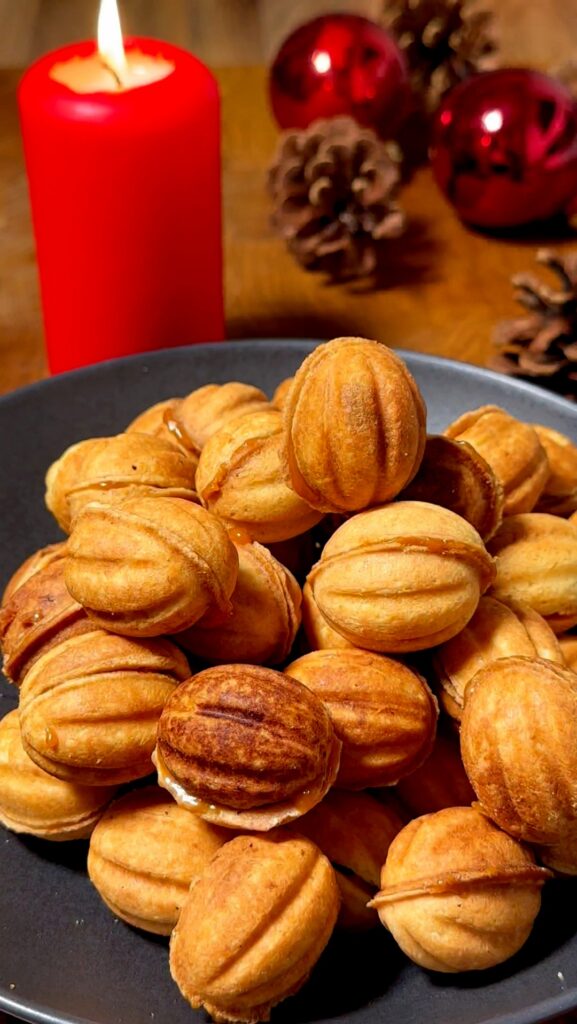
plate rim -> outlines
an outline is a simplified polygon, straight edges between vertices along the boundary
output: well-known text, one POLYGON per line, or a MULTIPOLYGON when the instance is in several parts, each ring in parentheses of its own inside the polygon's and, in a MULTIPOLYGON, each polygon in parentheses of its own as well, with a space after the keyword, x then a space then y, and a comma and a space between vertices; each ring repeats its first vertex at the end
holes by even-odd
MULTIPOLYGON (((37 394, 89 378, 117 367, 151 367, 173 355, 194 358, 196 352, 203 353, 224 346, 223 357, 231 350, 253 352, 256 346, 262 345, 282 351, 289 351, 297 345, 303 345, 311 351, 322 343, 324 339, 279 337, 275 338, 247 338, 239 340, 226 340, 167 348, 110 359, 44 378, 0 395, 0 413, 11 405, 34 398, 37 394)), ((546 404, 552 413, 556 411, 577 421, 577 404, 527 381, 513 378, 468 362, 395 346, 393 350, 410 365, 443 370, 448 367, 473 380, 483 379, 497 382, 499 386, 546 404)), ((577 1009, 577 985, 574 988, 546 998, 520 1010, 483 1018, 483 1024, 540 1024, 555 1016, 577 1009)), ((35 1024, 103 1024, 94 1018, 55 1011, 33 1000, 23 1001, 7 990, 7 985, 0 985, 0 1010, 13 1017, 35 1024)))
MULTIPOLYGON (((229 339, 158 349, 105 360, 46 377, 0 395, 0 407, 29 395, 34 395, 62 382, 81 380, 102 369, 109 369, 115 366, 145 365, 148 361, 153 364, 172 354, 205 352, 217 346, 235 350, 252 349, 256 345, 272 345, 282 350, 291 348, 298 344, 305 344, 312 349, 325 343, 326 339, 279 337, 275 338, 257 338, 229 339)), ((404 360, 425 366, 432 366, 438 369, 448 365, 473 378, 481 377, 498 382, 522 394, 539 398, 551 404, 552 408, 566 414, 572 410, 577 414, 577 404, 526 380, 509 376, 476 364, 447 357, 395 346, 388 346, 404 360)))

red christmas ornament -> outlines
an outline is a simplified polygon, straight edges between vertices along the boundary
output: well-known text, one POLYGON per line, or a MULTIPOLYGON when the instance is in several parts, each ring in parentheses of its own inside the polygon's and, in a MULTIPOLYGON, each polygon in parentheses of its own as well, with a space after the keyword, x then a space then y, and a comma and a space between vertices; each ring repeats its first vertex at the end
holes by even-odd
POLYGON ((511 227, 547 218, 568 210, 577 195, 577 105, 566 88, 548 76, 526 69, 501 69, 472 77, 452 90, 442 104, 435 119, 431 152, 432 169, 437 182, 463 221, 484 228, 511 227))
POLYGON ((272 65, 269 83, 270 101, 275 118, 281 128, 305 128, 316 119, 346 114, 351 116, 361 124, 372 127, 384 137, 390 137, 403 116, 409 94, 407 71, 404 57, 394 40, 378 25, 358 15, 336 14, 317 18, 299 27, 282 45, 272 65))

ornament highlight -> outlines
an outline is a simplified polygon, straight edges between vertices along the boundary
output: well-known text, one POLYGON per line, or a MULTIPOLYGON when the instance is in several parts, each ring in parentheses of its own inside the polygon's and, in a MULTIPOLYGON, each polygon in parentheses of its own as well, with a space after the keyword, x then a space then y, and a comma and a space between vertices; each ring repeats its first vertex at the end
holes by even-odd
POLYGON ((384 137, 389 137, 402 119, 409 94, 405 60, 396 42, 383 28, 365 18, 350 14, 336 14, 317 18, 300 26, 283 43, 271 67, 269 83, 270 102, 274 116, 281 128, 304 128, 317 119, 347 114, 363 125, 373 127, 384 137))
POLYGON ((543 74, 525 69, 507 68, 475 76, 454 89, 440 106, 434 125, 431 152, 432 169, 437 183, 462 220, 469 224, 488 229, 513 227, 567 212, 577 194, 577 106, 570 93, 562 84, 543 74))

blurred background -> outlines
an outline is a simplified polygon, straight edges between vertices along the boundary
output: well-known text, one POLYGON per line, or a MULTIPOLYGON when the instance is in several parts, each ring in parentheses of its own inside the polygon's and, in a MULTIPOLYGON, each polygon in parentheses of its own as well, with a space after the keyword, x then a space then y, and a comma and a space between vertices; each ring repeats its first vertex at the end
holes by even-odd
MULTIPOLYGON (((381 338, 391 344, 487 366, 496 323, 517 314, 510 278, 534 267, 536 248, 547 244, 568 252, 577 237, 567 218, 501 235, 475 231, 463 224, 434 184, 430 168, 423 165, 401 189, 400 200, 408 219, 405 234, 386 243, 377 280, 337 285, 300 267, 271 223, 272 203, 266 187, 267 173, 278 144, 279 130, 270 111, 267 85, 271 63, 283 40, 298 26, 320 15, 349 11, 379 21, 396 0, 119 0, 124 33, 165 39, 192 52, 215 70, 222 98, 222 197, 225 265, 224 284, 227 337, 329 337, 346 334, 381 338)), ((99 0, 0 0, 0 393, 33 381, 46 374, 35 255, 15 91, 22 73, 37 57, 71 42, 95 38, 99 0)), ((554 74, 570 61, 577 93, 577 0, 471 0, 470 6, 489 11, 500 65, 527 67, 554 74)), ((431 0, 431 10, 451 0, 431 0)))
MULTIPOLYGON (((124 32, 159 37, 192 50, 204 61, 216 67, 222 66, 260 64, 272 58, 282 39, 298 24, 318 14, 346 11, 376 17, 383 8, 383 0, 121 0, 124 32)), ((510 63, 525 63, 545 68, 577 54, 577 0, 487 0, 482 6, 494 11, 496 32, 503 55, 510 63)), ((0 68, 24 67, 40 54, 69 42, 95 37, 97 0, 0 0, 0 68)))

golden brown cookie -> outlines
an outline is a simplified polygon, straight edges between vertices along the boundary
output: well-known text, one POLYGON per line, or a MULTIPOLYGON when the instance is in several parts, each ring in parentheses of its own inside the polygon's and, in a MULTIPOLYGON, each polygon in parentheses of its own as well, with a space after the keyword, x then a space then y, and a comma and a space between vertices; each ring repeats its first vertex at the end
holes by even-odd
POLYGON ((292 574, 264 547, 257 543, 235 544, 238 553, 239 565, 237 582, 231 598, 232 611, 223 623, 205 622, 202 618, 191 628, 177 635, 176 639, 186 650, 213 664, 241 663, 276 665, 287 658, 293 645, 300 622, 301 590, 292 574))
POLYGON ((177 685, 190 674, 185 655, 166 639, 134 640, 97 630, 91 633, 73 637, 47 651, 38 659, 25 676, 20 692, 20 723, 24 748, 38 766, 58 778, 89 786, 118 784, 145 776, 154 770, 150 759, 155 744, 157 723, 166 701, 177 685))
POLYGON ((357 790, 391 785, 418 768, 431 752, 434 742, 438 712, 436 700, 422 677, 400 662, 368 651, 351 650, 320 650, 309 653, 288 665, 284 672, 305 685, 323 702, 331 717, 336 734, 342 743, 340 766, 335 785, 339 788, 357 790))
POLYGON ((145 637, 182 631, 206 615, 225 617, 231 612, 230 597, 236 584, 238 569, 238 554, 222 523, 206 510, 191 502, 175 498, 146 496, 127 500, 115 506, 92 503, 76 519, 68 545, 65 572, 66 584, 71 594, 85 609, 90 618, 101 627, 123 635, 145 637))
POLYGON ((282 416, 279 410, 264 405, 262 410, 238 417, 215 433, 203 448, 196 477, 198 493, 203 505, 229 525, 246 531, 253 540, 266 543, 289 539, 307 531, 322 518, 322 514, 314 509, 286 484, 281 467, 282 416))
POLYGON ((282 409, 286 403, 290 389, 294 380, 294 377, 288 377, 281 381, 275 389, 271 403, 277 409, 282 409))
POLYGON ((171 425, 182 445, 198 457, 208 440, 224 426, 240 416, 269 407, 268 397, 259 389, 249 384, 237 382, 228 382, 224 384, 207 384, 193 391, 180 402, 173 412, 171 425))
POLYGON ((519 839, 546 845, 555 844, 577 825, 577 675, 570 670, 545 660, 515 657, 495 661, 479 671, 468 686, 461 727, 461 749, 464 765, 482 811, 510 834, 519 839))
POLYGON ((537 848, 538 856, 543 863, 557 875, 564 877, 570 877, 577 876, 577 828, 570 832, 555 844, 550 846, 542 846, 537 848))
POLYGON ((64 531, 69 533, 76 516, 91 502, 114 505, 123 500, 148 495, 158 495, 195 500, 195 465, 169 441, 162 438, 140 433, 124 433, 111 437, 91 439, 72 446, 49 469, 46 475, 46 504, 64 531))
POLYGON ((508 517, 489 543, 488 550, 494 556, 497 570, 492 595, 502 601, 524 602, 545 618, 555 633, 561 633, 577 624, 577 525, 553 515, 542 513, 530 513, 508 517))
POLYGON ((577 446, 565 435, 549 427, 533 424, 534 428, 547 455, 549 466, 549 474, 543 491, 536 506, 535 511, 564 516, 568 516, 577 510, 577 446))
POLYGON ((310 505, 324 512, 352 512, 389 501, 405 487, 417 472, 424 450, 426 434, 426 407, 416 383, 402 360, 388 346, 362 338, 349 337, 336 339, 318 347, 304 360, 296 374, 283 409, 285 470, 291 486, 310 505))
POLYGON ((381 876, 381 890, 373 902, 381 919, 407 956, 425 969, 449 973, 484 969, 500 964, 515 954, 527 940, 540 907, 542 886, 551 872, 537 866, 531 853, 473 808, 454 807, 418 818, 408 824, 392 842, 381 876))
POLYGON ((81 605, 70 596, 64 581, 64 558, 59 558, 45 564, 17 588, 0 610, 0 646, 3 656, 3 671, 7 678, 16 685, 20 685, 22 678, 37 658, 52 646, 74 635, 91 631, 96 628, 88 618, 81 605))
POLYGON ((33 575, 54 561, 64 558, 66 553, 66 541, 46 546, 30 555, 18 568, 9 580, 5 588, 0 605, 0 609, 8 602, 19 587, 25 583, 33 575))
POLYGON ((308 645, 311 650, 330 649, 347 649, 354 648, 354 645, 331 626, 321 613, 315 600, 310 583, 306 582, 303 589, 302 606, 302 618, 303 628, 308 645))
POLYGON ((467 442, 486 460, 502 485, 504 492, 504 516, 532 511, 545 487, 549 472, 549 465, 546 454, 535 431, 531 426, 520 421, 498 406, 487 405, 466 413, 448 426, 444 434, 449 438, 467 442))
POLYGON ((339 892, 332 867, 327 859, 312 842, 285 829, 273 835, 237 837, 221 849, 198 881, 193 884, 171 939, 170 950, 170 971, 182 994, 194 1008, 203 1006, 215 1021, 255 1022, 268 1020, 271 1008, 301 988, 326 945, 334 927, 339 907, 339 892))
POLYGON ((566 633, 560 635, 558 639, 563 658, 564 658, 566 665, 577 673, 577 634, 573 633, 566 633))
POLYGON ((36 836, 50 841, 65 841, 88 838, 117 789, 109 786, 85 786, 57 778, 38 767, 25 751, 21 739, 18 711, 14 709, 0 721, 0 823, 12 831, 36 836))
POLYGON ((427 502, 447 508, 459 515, 472 525, 485 541, 494 534, 501 523, 503 515, 504 494, 502 486, 488 463, 471 445, 463 441, 454 441, 444 436, 428 436, 423 457, 416 476, 400 495, 401 500, 414 500, 427 502))
POLYGON ((494 580, 493 562, 476 531, 464 520, 449 510, 428 503, 402 501, 356 515, 343 524, 328 541, 320 559, 308 577, 314 599, 328 624, 356 646, 378 651, 401 652, 421 650, 443 642, 458 633, 474 614, 481 595, 494 580))
POLYGON ((391 803, 381 802, 367 793, 353 793, 332 789, 322 801, 295 824, 295 830, 311 839, 332 862, 341 894, 341 908, 338 921, 340 927, 352 930, 363 930, 374 927, 379 922, 375 911, 366 906, 379 887, 381 868, 385 861, 390 844, 403 826, 403 822, 391 803))
POLYGON ((231 838, 231 833, 214 827, 179 807, 166 792, 154 785, 124 795, 110 806, 101 819, 92 835, 88 856, 88 875, 103 900, 114 914, 131 925, 156 934, 169 935, 176 923, 192 882, 200 877, 217 851, 231 838))
POLYGON ((438 731, 433 749, 426 761, 415 771, 400 781, 394 791, 413 817, 434 812, 450 807, 470 805, 476 797, 467 777, 462 761, 457 736, 446 730, 438 731))
POLYGON ((443 707, 454 719, 460 720, 465 699, 466 687, 477 671, 492 661, 517 655, 532 658, 543 658, 563 665, 563 657, 557 638, 545 620, 526 603, 503 603, 490 595, 481 598, 474 616, 459 634, 436 649, 433 655, 433 662, 440 689, 440 699, 443 707))
POLYGON ((167 703, 159 722, 157 747, 154 756, 159 781, 179 803, 213 823, 232 828, 265 831, 299 817, 321 800, 335 780, 338 770, 341 746, 324 705, 314 694, 299 682, 271 669, 246 665, 225 665, 203 671, 178 688, 167 703))
POLYGON ((182 399, 178 398, 169 398, 156 403, 144 410, 128 424, 124 433, 142 433, 162 438, 175 444, 179 447, 178 438, 170 430, 168 425, 175 409, 182 399))

